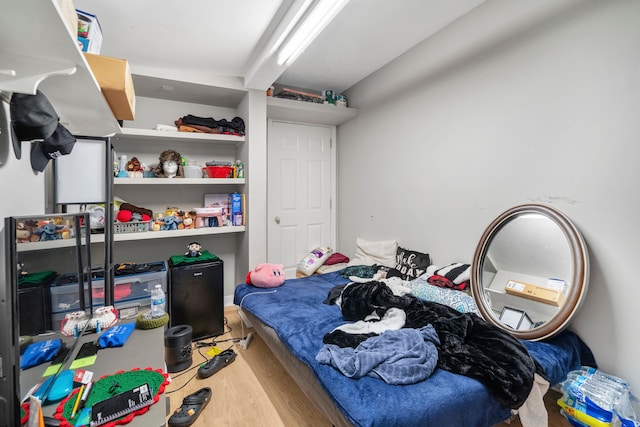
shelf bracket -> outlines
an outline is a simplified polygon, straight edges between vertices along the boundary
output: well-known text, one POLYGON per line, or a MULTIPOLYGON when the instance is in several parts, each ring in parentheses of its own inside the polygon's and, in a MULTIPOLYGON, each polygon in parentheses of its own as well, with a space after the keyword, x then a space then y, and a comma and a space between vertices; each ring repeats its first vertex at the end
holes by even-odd
POLYGON ((65 76, 73 75, 77 70, 77 66, 67 61, 56 61, 49 58, 36 58, 24 55, 8 55, 6 65, 0 72, 0 91, 13 93, 14 92, 34 95, 42 81, 51 76, 56 76, 60 75, 65 76))

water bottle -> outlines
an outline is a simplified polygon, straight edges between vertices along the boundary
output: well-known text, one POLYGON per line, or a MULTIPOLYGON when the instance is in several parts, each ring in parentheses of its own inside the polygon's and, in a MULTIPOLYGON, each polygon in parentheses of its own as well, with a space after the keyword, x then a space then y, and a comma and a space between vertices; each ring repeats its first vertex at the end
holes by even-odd
POLYGON ((161 317, 165 314, 165 294, 160 284, 157 284, 151 292, 151 309, 150 314, 152 318, 161 317))

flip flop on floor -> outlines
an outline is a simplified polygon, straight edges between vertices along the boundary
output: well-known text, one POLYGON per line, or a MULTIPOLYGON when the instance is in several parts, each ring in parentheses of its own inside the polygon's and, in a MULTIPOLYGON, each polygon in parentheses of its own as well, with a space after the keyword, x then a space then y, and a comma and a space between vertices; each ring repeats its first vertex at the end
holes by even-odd
POLYGON ((171 416, 168 421, 168 427, 186 427, 192 425, 209 402, 211 397, 212 392, 209 387, 205 387, 189 395, 184 398, 181 407, 176 410, 171 416))

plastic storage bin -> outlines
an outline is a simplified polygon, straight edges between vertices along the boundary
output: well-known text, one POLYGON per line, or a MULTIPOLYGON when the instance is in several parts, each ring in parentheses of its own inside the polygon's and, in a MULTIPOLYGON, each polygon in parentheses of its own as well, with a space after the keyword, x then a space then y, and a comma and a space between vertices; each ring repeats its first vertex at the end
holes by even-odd
MULTIPOLYGON (((167 291, 167 270, 164 261, 145 264, 151 271, 128 274, 119 274, 114 277, 114 306, 120 310, 128 308, 149 306, 151 291, 159 283, 163 290, 167 291)), ((77 274, 66 274, 61 276, 51 288, 51 310, 54 320, 62 320, 55 314, 62 314, 62 319, 67 312, 80 310, 78 291, 77 274)), ((104 306, 104 278, 97 277, 92 279, 92 297, 93 307, 104 306)), ((85 305, 89 302, 88 285, 85 281, 85 305)), ((93 276, 100 276, 99 272, 93 276)), ((136 271, 136 266, 131 268, 136 271)))

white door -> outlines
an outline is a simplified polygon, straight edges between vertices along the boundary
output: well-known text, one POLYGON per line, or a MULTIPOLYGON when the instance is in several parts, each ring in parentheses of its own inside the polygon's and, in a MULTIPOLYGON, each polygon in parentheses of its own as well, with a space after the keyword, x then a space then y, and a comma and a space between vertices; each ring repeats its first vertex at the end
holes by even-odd
POLYGON ((270 121, 268 141, 268 263, 284 264, 286 278, 296 277, 296 264, 312 249, 319 246, 333 246, 335 239, 334 217, 332 201, 335 191, 334 149, 332 143, 336 128, 324 126, 307 125, 270 121))

